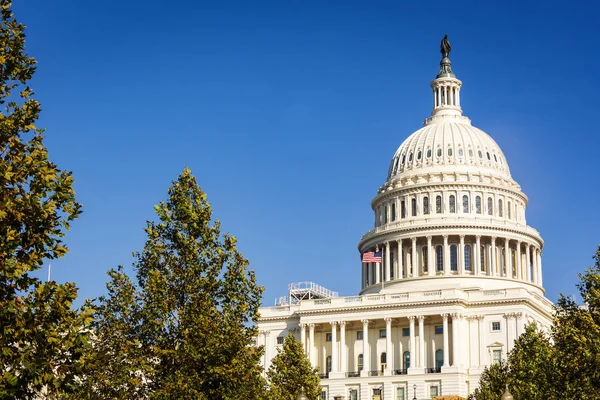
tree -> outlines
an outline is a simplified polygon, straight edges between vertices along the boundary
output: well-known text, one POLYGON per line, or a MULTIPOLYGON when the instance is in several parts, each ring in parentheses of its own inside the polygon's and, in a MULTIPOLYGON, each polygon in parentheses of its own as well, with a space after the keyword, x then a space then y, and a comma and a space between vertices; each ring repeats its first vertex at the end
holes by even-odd
POLYGON ((270 383, 269 400, 295 400, 303 387, 305 394, 309 400, 317 400, 321 393, 320 381, 317 368, 313 368, 304 351, 301 343, 290 333, 285 339, 282 347, 272 361, 267 376, 270 383))
POLYGON ((479 386, 469 397, 470 400, 498 400, 503 393, 508 382, 508 378, 509 374, 508 369, 508 365, 505 361, 500 363, 491 365, 490 367, 486 367, 481 376, 479 386))
POLYGON ((80 205, 75 201, 72 173, 59 169, 50 159, 43 141, 43 130, 35 126, 41 109, 40 104, 32 97, 34 93, 27 84, 36 69, 36 60, 25 53, 25 26, 14 18, 10 0, 0 0, 0 251, 0 319, 2 323, 0 330, 0 398, 11 398, 27 399, 41 396, 51 399, 73 389, 80 366, 79 359, 85 350, 88 333, 86 329, 93 311, 87 304, 80 310, 72 310, 72 302, 76 299, 77 290, 74 284, 43 283, 31 273, 41 268, 45 259, 56 259, 68 253, 61 240, 71 223, 80 214, 80 205))
POLYGON ((96 329, 95 352, 88 357, 90 369, 85 373, 87 398, 141 398, 224 399, 264 399, 265 384, 260 363, 263 348, 252 345, 257 334, 256 323, 263 288, 257 285, 254 272, 247 269, 249 263, 237 250, 235 236, 221 235, 219 220, 212 221, 211 205, 189 170, 185 169, 168 191, 169 199, 155 207, 159 222, 148 222, 146 228, 147 239, 143 250, 135 255, 136 284, 132 283, 122 269, 110 271, 109 295, 100 301, 96 329))

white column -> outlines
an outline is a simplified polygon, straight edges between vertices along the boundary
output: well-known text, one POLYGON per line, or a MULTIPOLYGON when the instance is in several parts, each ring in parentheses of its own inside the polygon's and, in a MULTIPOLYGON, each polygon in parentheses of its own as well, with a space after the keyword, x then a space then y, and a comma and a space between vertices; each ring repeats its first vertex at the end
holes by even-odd
POLYGON ((418 238, 414 237, 410 240, 412 240, 412 260, 413 277, 419 277, 420 275, 419 271, 420 267, 418 262, 417 261, 417 250, 416 243, 417 239, 418 238))
POLYGON ((330 322, 331 326, 331 332, 332 336, 331 341, 332 350, 331 355, 332 353, 332 360, 331 358, 332 363, 331 372, 338 372, 338 358, 337 335, 337 323, 336 321, 332 321, 330 322))
POLYGON ((452 358, 452 366, 459 367, 461 363, 460 362, 460 342, 459 338, 460 334, 459 330, 461 315, 455 312, 452 316, 452 331, 453 335, 452 358))
POLYGON ((491 254, 490 261, 489 263, 491 272, 490 276, 497 276, 496 271, 496 248, 495 243, 496 237, 491 237, 491 251, 490 249, 491 254))
POLYGON ((419 326, 419 358, 418 365, 421 369, 426 367, 425 356, 425 338, 424 323, 425 317, 423 316, 418 316, 419 326))
POLYGON ((530 282, 532 281, 531 270, 531 263, 530 250, 530 246, 531 245, 527 244, 526 251, 526 267, 527 281, 530 282))
POLYGON ((343 373, 347 373, 347 352, 345 338, 346 340, 346 334, 345 329, 346 321, 339 321, 338 323, 340 326, 340 365, 339 372, 343 373))
POLYGON ((513 275, 511 261, 511 256, 510 241, 507 237, 505 240, 505 257, 506 273, 508 278, 513 279, 513 275))
POLYGON ((369 320, 367 319, 362 320, 363 326, 363 370, 361 374, 362 375, 367 377, 370 370, 371 366, 369 350, 368 335, 368 330, 369 320))
POLYGON ((442 314, 443 322, 443 358, 444 356, 443 362, 443 366, 446 367, 450 365, 449 362, 449 345, 448 324, 448 320, 449 314, 442 314))
POLYGON ((458 261, 459 259, 458 271, 459 275, 463 275, 465 272, 465 261, 464 257, 465 237, 464 235, 460 235, 460 239, 458 253, 458 261))
POLYGON ((315 355, 314 338, 315 327, 314 323, 310 323, 309 325, 308 323, 309 329, 309 336, 308 353, 309 359, 314 368, 316 366, 315 361, 315 355))
POLYGON ((458 87, 456 90, 456 106, 460 107, 460 90, 458 87))
POLYGON ((427 261, 428 275, 435 275, 433 259, 434 257, 433 253, 432 240, 432 236, 427 236, 427 256, 428 254, 427 261))
POLYGON ((270 359, 269 355, 270 345, 268 337, 269 339, 270 332, 269 330, 265 330, 264 332, 263 330, 264 338, 264 363, 265 371, 268 371, 270 364, 271 359, 270 359))
POLYGON ((478 325, 479 347, 479 367, 482 368, 486 366, 485 356, 486 352, 485 335, 483 323, 484 316, 477 316, 478 325))
POLYGON ((299 325, 301 336, 301 342, 303 346, 303 350, 305 353, 305 354, 307 353, 306 344, 306 324, 303 323, 299 324, 299 325))
POLYGON ((448 239, 448 235, 443 235, 443 260, 444 266, 443 264, 444 274, 446 275, 450 275, 450 267, 449 252, 448 239))
POLYGON ((517 274, 517 278, 518 280, 522 280, 522 274, 521 255, 521 242, 517 240, 516 251, 516 265, 513 267, 516 268, 517 274))
MULTIPOLYGON (((381 263, 375 263, 375 284, 380 283, 381 283, 381 263)), ((380 251, 379 250, 379 248, 377 245, 375 251, 376 252, 380 251)))
POLYGON ((410 333, 409 347, 410 355, 410 363, 411 367, 416 367, 416 353, 415 349, 416 345, 415 340, 415 316, 408 316, 409 321, 410 323, 409 327, 410 333))
POLYGON ((401 239, 397 241, 397 245, 398 249, 397 254, 398 273, 396 279, 400 279, 404 277, 403 258, 402 243, 402 239, 401 239))
POLYGON ((386 241, 385 246, 385 250, 386 254, 385 259, 385 281, 389 281, 390 279, 390 270, 392 266, 391 267, 390 258, 390 243, 386 241))
POLYGON ((475 269, 475 275, 480 275, 481 273, 481 236, 477 234, 476 238, 475 251, 473 252, 475 255, 474 265, 475 269))
POLYGON ((392 324, 392 318, 388 317, 386 319, 385 317, 386 327, 386 368, 388 372, 393 370, 393 364, 394 356, 392 346, 392 340, 391 336, 392 334, 391 330, 392 324))
POLYGON ((538 273, 538 283, 541 287, 542 285, 542 264, 541 249, 538 249, 537 254, 538 273))

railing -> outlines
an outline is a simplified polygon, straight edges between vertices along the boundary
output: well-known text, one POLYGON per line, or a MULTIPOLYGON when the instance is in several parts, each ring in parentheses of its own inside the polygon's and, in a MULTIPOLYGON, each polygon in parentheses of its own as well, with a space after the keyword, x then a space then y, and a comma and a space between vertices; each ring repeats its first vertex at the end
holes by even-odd
POLYGON ((329 373, 322 373, 324 374, 319 374, 320 379, 328 379, 329 377, 329 373))
POLYGON ((441 373, 441 368, 426 368, 425 371, 426 374, 439 373, 441 373))
POLYGON ((349 378, 356 377, 360 377, 360 372, 356 372, 355 371, 351 372, 346 372, 346 377, 349 378))
POLYGON ((378 370, 373 370, 375 371, 369 371, 369 376, 379 376, 383 375, 383 372, 378 370))
POLYGON ((407 374, 407 369, 397 369, 393 370, 393 375, 402 375, 407 374))

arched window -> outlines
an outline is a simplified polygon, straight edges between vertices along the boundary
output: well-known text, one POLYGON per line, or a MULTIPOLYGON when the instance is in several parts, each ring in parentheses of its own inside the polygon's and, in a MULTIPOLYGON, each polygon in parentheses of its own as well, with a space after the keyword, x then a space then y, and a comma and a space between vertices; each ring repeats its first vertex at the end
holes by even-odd
POLYGON ((404 364, 403 368, 406 369, 410 368, 410 353, 409 351, 405 351, 403 354, 403 364, 404 364))
POLYGON ((450 147, 449 147, 447 152, 448 154, 448 156, 452 156, 453 154, 452 148, 450 147))
POLYGON ((358 371, 362 371, 363 369, 363 354, 359 354, 358 356, 357 363, 358 371))
POLYGON ((422 262, 422 271, 427 272, 428 272, 428 250, 427 246, 423 247, 422 248, 422 256, 421 258, 422 262))
POLYGON ((507 202, 507 216, 510 221, 511 217, 511 202, 509 202, 511 201, 507 202))
POLYGON ((431 149, 427 149, 427 157, 428 159, 431 158, 432 153, 431 149))
POLYGON ((481 198, 480 196, 476 196, 476 205, 475 203, 476 208, 476 212, 477 214, 481 214, 481 198))
POLYGON ((449 210, 451 213, 455 213, 456 211, 456 204, 455 197, 454 195, 450 195, 449 200, 449 210))
POLYGON ((402 164, 405 164, 406 159, 406 155, 405 153, 402 157, 402 164))
POLYGON ((402 200, 401 203, 401 218, 405 218, 406 216, 406 205, 404 200, 402 200))
POLYGON ((468 271, 472 271, 472 260, 471 245, 465 245, 464 247, 464 251, 465 269, 468 271))
POLYGON ((425 215, 429 214, 429 199, 426 195, 423 199, 423 212, 425 215))
POLYGON ((416 198, 412 198, 414 199, 411 199, 411 203, 412 215, 413 217, 417 216, 417 205, 416 198))
POLYGON ((412 151, 409 155, 409 162, 412 162, 413 158, 413 155, 412 151))
POLYGON ((443 271, 443 249, 441 245, 437 245, 435 249, 436 253, 436 271, 439 272, 443 271))
POLYGON ((457 259, 457 246, 455 245, 451 245, 450 248, 450 257, 451 267, 451 271, 457 271, 457 264, 458 266, 457 259))
POLYGON ((417 154, 417 160, 421 160, 422 156, 422 152, 420 149, 417 154))
POLYGON ((499 248, 498 254, 499 258, 498 262, 500 266, 501 276, 506 276, 506 272, 505 253, 505 248, 499 248))
POLYGON ((517 276, 517 265, 516 250, 512 249, 511 252, 512 266, 513 266, 512 270, 513 278, 516 278, 517 276))
POLYGON ((380 362, 381 364, 385 364, 387 363, 387 359, 386 352, 382 352, 380 356, 380 362))
POLYGON ((442 197, 438 195, 437 197, 436 195, 436 213, 442 213, 442 197))
POLYGON ((388 206, 385 206, 384 211, 384 224, 387 224, 388 222, 388 206))
POLYGON ((493 215, 493 201, 491 197, 488 197, 488 215, 493 215))
POLYGON ((486 261, 486 254, 485 247, 486 246, 482 245, 480 247, 480 255, 481 271, 484 272, 486 271, 486 266, 487 268, 486 261))
POLYGON ((396 220, 396 206, 395 202, 393 202, 391 208, 391 220, 394 221, 396 220))
POLYGON ((469 199, 467 195, 464 195, 463 198, 463 213, 469 213, 469 199))
POLYGON ((436 349, 436 369, 440 370, 443 365, 444 360, 443 359, 443 351, 442 349, 438 349, 437 351, 436 349))
POLYGON ((440 148, 438 148, 436 152, 437 157, 441 157, 442 155, 442 149, 440 148))
POLYGON ((498 213, 499 217, 503 217, 503 204, 501 199, 499 199, 498 202, 498 213))
POLYGON ((329 373, 331 372, 332 368, 332 356, 327 356, 326 361, 326 372, 329 373))

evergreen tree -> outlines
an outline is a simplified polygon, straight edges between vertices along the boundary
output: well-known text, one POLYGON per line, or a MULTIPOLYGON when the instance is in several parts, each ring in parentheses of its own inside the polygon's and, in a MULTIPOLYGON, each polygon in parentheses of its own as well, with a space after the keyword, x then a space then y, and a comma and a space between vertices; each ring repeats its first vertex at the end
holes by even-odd
POLYGON ((260 359, 263 350, 252 345, 257 334, 256 325, 262 289, 256 282, 254 272, 247 270, 248 262, 237 250, 235 237, 221 234, 219 220, 212 221, 211 205, 189 170, 185 169, 169 190, 169 199, 155 207, 159 222, 148 222, 145 229, 147 237, 144 249, 135 255, 136 284, 132 283, 121 270, 110 272, 109 295, 100 301, 96 352, 89 357, 90 370, 85 373, 87 397, 91 398, 214 399, 232 400, 245 399, 264 399, 265 382, 261 375, 260 359))
POLYGON ((304 392, 309 400, 317 400, 321 393, 320 381, 317 368, 313 368, 304 351, 301 343, 290 333, 285 339, 282 347, 272 361, 267 376, 270 383, 269 400, 295 400, 303 387, 304 392))
POLYGON ((88 332, 86 326, 91 320, 92 309, 86 305, 82 310, 71 309, 78 293, 74 284, 43 283, 31 274, 43 266, 44 259, 54 259, 64 256, 68 251, 61 241, 71 222, 80 214, 80 206, 75 200, 72 173, 60 169, 49 160, 48 152, 43 142, 43 130, 35 127, 41 108, 28 84, 36 68, 36 60, 25 53, 25 26, 16 20, 9 0, 0 0, 0 269, 0 322, 0 398, 21 399, 39 398, 52 399, 63 393, 73 390, 80 367, 79 359, 85 350, 88 332))

